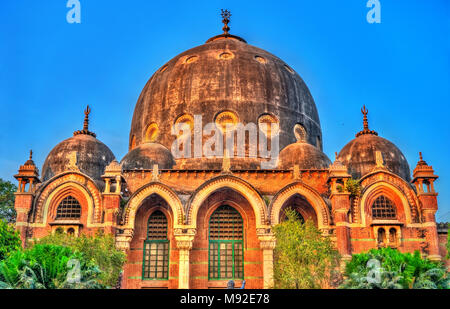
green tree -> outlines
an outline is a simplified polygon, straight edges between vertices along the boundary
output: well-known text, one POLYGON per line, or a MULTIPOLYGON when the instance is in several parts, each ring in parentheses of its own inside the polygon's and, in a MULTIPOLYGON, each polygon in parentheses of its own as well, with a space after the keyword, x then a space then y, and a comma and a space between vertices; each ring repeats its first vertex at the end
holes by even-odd
POLYGON ((285 211, 286 216, 286 220, 274 227, 274 230, 277 242, 274 252, 274 276, 275 288, 284 289, 299 289, 324 288, 331 287, 334 281, 338 276, 339 254, 334 248, 332 241, 327 237, 322 236, 320 231, 317 229, 312 221, 308 220, 304 223, 300 221, 295 211, 289 209, 285 211))
POLYGON ((47 236, 39 240, 35 240, 35 244, 49 244, 65 246, 70 248, 75 252, 81 253, 86 259, 94 261, 101 271, 99 278, 99 282, 107 286, 115 286, 126 260, 126 255, 115 247, 115 243, 114 238, 110 235, 106 235, 103 233, 98 233, 94 236, 90 236, 82 235, 78 237, 71 236, 63 233, 54 233, 56 234, 47 236))
POLYGON ((354 254, 351 261, 347 263, 345 271, 346 280, 339 288, 366 289, 375 289, 400 288, 407 289, 412 288, 416 289, 423 288, 449 288, 450 279, 442 263, 434 262, 422 257, 418 250, 414 254, 408 253, 402 253, 395 249, 389 248, 382 248, 380 249, 373 249, 366 253, 354 254))
POLYGON ((14 194, 17 190, 17 186, 9 181, 5 181, 0 178, 0 219, 3 219, 10 223, 14 223, 16 218, 16 212, 14 208, 15 195, 14 194))
POLYGON ((6 259, 0 262, 0 288, 5 289, 59 289, 63 288, 67 289, 84 288, 104 288, 104 285, 100 284, 98 278, 101 273, 97 266, 94 262, 86 258, 82 254, 64 246, 50 245, 35 245, 33 248, 25 250, 17 250, 6 259))
POLYGON ((4 259, 10 254, 15 251, 21 248, 21 241, 20 237, 18 233, 14 228, 12 224, 9 224, 1 219, 0 220, 0 262, 4 259))

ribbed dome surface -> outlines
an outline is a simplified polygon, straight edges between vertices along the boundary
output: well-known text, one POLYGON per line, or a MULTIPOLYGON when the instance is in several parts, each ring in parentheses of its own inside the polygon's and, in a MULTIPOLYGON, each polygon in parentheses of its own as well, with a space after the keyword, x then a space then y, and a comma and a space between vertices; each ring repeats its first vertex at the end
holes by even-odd
POLYGON ((322 148, 322 136, 318 113, 313 99, 303 79, 280 59, 263 50, 236 39, 222 38, 191 49, 175 57, 155 73, 145 86, 138 100, 134 112, 130 134, 130 145, 137 146, 145 142, 149 125, 156 122, 158 129, 158 137, 154 139, 170 149, 175 137, 171 132, 171 127, 181 114, 202 115, 203 126, 214 121, 217 114, 223 111, 230 111, 236 114, 240 123, 258 123, 258 118, 267 112, 278 118, 280 129, 280 149, 296 141, 292 128, 299 122, 305 129, 307 134, 306 141, 322 148))
POLYGON ((102 180, 101 175, 103 175, 105 168, 109 163, 115 159, 114 155, 107 146, 93 136, 86 134, 79 134, 63 141, 53 148, 45 160, 42 171, 42 181, 46 181, 58 174, 66 171, 73 170, 73 164, 76 164, 76 168, 81 172, 89 176, 95 180, 102 180))
POLYGON ((372 171, 376 165, 376 151, 380 151, 382 155, 385 166, 391 171, 407 181, 410 181, 410 169, 407 160, 397 146, 391 142, 383 138, 373 134, 362 134, 351 141, 342 149, 338 156, 339 160, 348 167, 349 171, 354 178, 360 178, 372 171))
POLYGON ((289 145, 282 150, 279 155, 277 167, 280 169, 292 169, 294 165, 299 165, 299 169, 326 169, 330 167, 331 162, 329 158, 324 153, 314 146, 304 142, 300 141, 289 145))
POLYGON ((154 164, 157 164, 160 169, 171 169, 175 163, 173 157, 171 153, 167 148, 162 145, 158 143, 145 143, 140 145, 132 150, 122 159, 121 164, 123 170, 144 169, 152 169, 154 164))

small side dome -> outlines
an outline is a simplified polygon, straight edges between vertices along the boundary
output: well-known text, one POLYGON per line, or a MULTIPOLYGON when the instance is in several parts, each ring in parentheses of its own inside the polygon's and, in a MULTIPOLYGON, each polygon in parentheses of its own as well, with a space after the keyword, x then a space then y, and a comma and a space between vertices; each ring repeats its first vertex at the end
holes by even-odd
POLYGON ((282 150, 279 155, 277 167, 280 169, 291 169, 295 165, 299 165, 299 169, 326 169, 330 167, 331 162, 329 158, 324 153, 314 146, 310 144, 303 141, 299 141, 289 145, 282 150))
POLYGON ((83 130, 75 131, 74 136, 63 141, 53 148, 45 160, 42 170, 42 181, 44 182, 56 175, 68 171, 78 171, 85 174, 93 179, 102 183, 102 176, 106 167, 116 158, 111 150, 103 143, 97 139, 95 133, 89 131, 88 126, 90 109, 89 105, 85 111, 84 125, 83 130))
POLYGON ((169 150, 164 146, 158 143, 154 142, 147 143, 141 144, 126 154, 124 158, 122 159, 121 164, 123 170, 148 169, 152 169, 153 165, 157 164, 160 169, 171 169, 175 164, 174 158, 169 150))
POLYGON ((356 138, 349 142, 340 152, 338 157, 341 162, 348 167, 350 173, 353 177, 358 179, 371 172, 372 172, 377 165, 376 154, 377 151, 381 152, 384 165, 387 169, 407 181, 410 182, 410 167, 405 157, 398 147, 388 140, 378 136, 377 131, 369 130, 367 118, 367 110, 364 105, 362 111, 364 118, 364 129, 356 134, 356 138))
POLYGON ((101 181, 105 169, 115 158, 111 150, 104 144, 93 136, 85 134, 79 134, 65 140, 54 147, 45 160, 42 171, 42 181, 44 182, 56 175, 68 171, 79 171, 87 175, 93 179, 101 181))

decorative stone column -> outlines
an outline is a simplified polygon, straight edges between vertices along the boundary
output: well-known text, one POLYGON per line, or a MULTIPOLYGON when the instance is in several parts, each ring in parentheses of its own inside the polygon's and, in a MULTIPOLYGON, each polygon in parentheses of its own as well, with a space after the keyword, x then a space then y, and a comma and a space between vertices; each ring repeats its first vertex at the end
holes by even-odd
POLYGON ((434 189, 433 183, 438 177, 434 172, 433 168, 424 161, 421 153, 418 154, 420 158, 413 172, 413 178, 412 183, 416 186, 418 198, 422 205, 422 210, 423 226, 426 231, 426 238, 428 246, 428 259, 438 261, 442 259, 439 252, 439 247, 437 229, 437 225, 435 219, 435 214, 438 208, 437 201, 437 196, 438 194, 434 189), (425 192, 423 185, 426 184, 426 190, 425 192))
POLYGON ((175 229, 174 234, 175 234, 176 244, 179 251, 179 282, 178 289, 189 289, 190 269, 190 250, 192 249, 194 237, 195 237, 196 231, 195 229, 175 229))
POLYGON ((263 288, 266 289, 274 288, 274 270, 273 272, 274 264, 274 256, 273 252, 275 248, 276 244, 276 240, 274 235, 270 233, 265 234, 258 234, 258 238, 260 242, 260 247, 263 251, 263 288))
POLYGON ((104 230, 106 233, 115 234, 116 217, 118 212, 120 208, 121 194, 121 183, 122 179, 121 174, 121 166, 115 159, 105 168, 105 172, 102 176, 105 182, 104 192, 102 193, 103 197, 103 209, 105 213, 104 220, 104 230), (111 192, 111 185, 115 183, 115 190, 111 192))
POLYGON ((351 258, 350 229, 348 219, 348 215, 351 205, 350 194, 347 190, 346 185, 351 176, 347 173, 347 168, 338 158, 337 152, 335 162, 330 167, 329 182, 331 193, 330 198, 332 206, 332 212, 334 221, 336 228, 336 243, 338 251, 341 255, 344 266, 346 261, 350 260, 351 258))
POLYGON ((127 229, 118 229, 116 235, 116 248, 128 254, 128 253, 130 249, 130 244, 134 234, 134 229, 130 228, 125 228, 127 229))
POLYGON ((29 229, 28 215, 31 210, 35 194, 36 184, 40 183, 39 176, 39 172, 32 158, 33 153, 31 150, 29 160, 26 161, 25 164, 20 166, 18 174, 13 176, 18 180, 19 184, 17 192, 15 194, 15 202, 14 206, 17 214, 15 225, 20 234, 22 242, 22 246, 26 246, 27 237, 29 237, 30 227, 29 229), (26 185, 29 184, 28 190, 26 190, 26 185))

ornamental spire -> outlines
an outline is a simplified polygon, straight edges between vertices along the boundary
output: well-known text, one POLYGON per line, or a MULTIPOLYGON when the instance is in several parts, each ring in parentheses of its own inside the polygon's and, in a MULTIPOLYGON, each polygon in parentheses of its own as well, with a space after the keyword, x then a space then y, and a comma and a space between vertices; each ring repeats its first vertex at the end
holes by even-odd
POLYGON ((221 29, 224 31, 224 34, 228 34, 228 33, 230 29, 228 25, 228 23, 230 23, 231 12, 225 9, 226 10, 222 9, 221 10, 222 21, 224 25, 225 26, 221 29))
POLYGON ((423 160, 422 152, 419 152, 419 160, 417 164, 418 165, 422 166, 427 165, 426 161, 423 160))
POLYGON ((369 128, 367 115, 368 113, 368 109, 367 109, 364 104, 363 107, 361 110, 361 111, 363 115, 363 130, 357 133, 356 136, 357 137, 361 135, 368 134, 378 135, 378 133, 373 130, 370 130, 369 128))
POLYGON ((84 112, 85 116, 84 121, 83 130, 88 131, 89 119, 89 115, 91 111, 90 107, 89 106, 88 104, 87 107, 84 112))
POLYGON ((96 134, 90 131, 89 130, 89 115, 91 111, 91 109, 88 104, 84 112, 85 116, 83 126, 83 130, 79 130, 74 132, 74 135, 78 135, 83 134, 90 135, 94 137, 96 137, 96 134))

